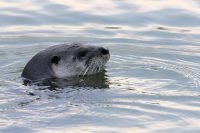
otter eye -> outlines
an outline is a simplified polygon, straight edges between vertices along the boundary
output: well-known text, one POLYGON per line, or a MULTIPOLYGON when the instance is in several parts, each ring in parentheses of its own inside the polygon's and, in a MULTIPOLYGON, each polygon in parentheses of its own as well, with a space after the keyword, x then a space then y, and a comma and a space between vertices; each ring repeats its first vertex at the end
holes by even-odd
POLYGON ((55 64, 58 64, 59 60, 60 62, 60 57, 58 56, 54 56, 51 58, 51 62, 55 64))
POLYGON ((87 52, 88 51, 81 51, 80 53, 79 51, 79 56, 84 57, 86 56, 87 52))

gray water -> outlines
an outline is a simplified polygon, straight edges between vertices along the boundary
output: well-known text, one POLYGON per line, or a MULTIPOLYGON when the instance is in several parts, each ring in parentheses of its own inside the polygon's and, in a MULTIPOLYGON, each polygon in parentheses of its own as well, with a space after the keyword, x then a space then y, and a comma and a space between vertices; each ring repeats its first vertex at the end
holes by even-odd
MULTIPOLYGON (((22 133, 35 132, 40 132, 44 133, 49 132, 111 132, 116 133, 121 132, 148 132, 174 132, 178 133, 186 132, 191 133, 196 132, 200 132, 200 31, 200 2, 197 0, 171 0, 165 1, 143 0, 125 1, 105 0, 75 0, 71 1, 65 0, 25 0, 1 0, 0 3, 0 132, 18 132, 22 133), (25 65, 33 55, 49 46, 56 45, 62 43, 75 43, 73 42, 103 46, 109 48, 111 57, 105 69, 104 82, 99 84, 95 82, 96 87, 81 87, 67 86, 62 89, 55 91, 45 89, 41 89, 37 86, 23 86, 20 75, 25 65)), ((89 81, 94 83, 93 78, 89 81)))

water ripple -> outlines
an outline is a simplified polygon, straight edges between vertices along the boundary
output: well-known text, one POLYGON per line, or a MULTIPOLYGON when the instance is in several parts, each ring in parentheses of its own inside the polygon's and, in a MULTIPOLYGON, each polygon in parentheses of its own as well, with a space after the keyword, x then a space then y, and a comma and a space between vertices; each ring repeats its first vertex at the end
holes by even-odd
POLYGON ((24 0, 19 1, 15 0, 2 0, 0 3, 0 27, 1 25, 0 37, 0 132, 69 132, 168 132, 199 132, 200 113, 200 64, 199 33, 200 25, 199 8, 200 2, 196 1, 180 0, 159 1, 151 0, 119 1, 105 1, 89 0, 85 1, 75 0, 71 1, 65 0, 58 1, 54 0, 32 0, 28 1, 24 0), (39 51, 53 45, 63 43, 75 43, 73 42, 104 46, 110 49, 111 57, 105 69, 104 77, 107 80, 95 81, 94 76, 88 79, 94 86, 89 85, 86 87, 66 86, 58 87, 53 90, 48 86, 23 86, 20 75, 25 65, 31 57, 39 51), (103 81, 106 85, 101 87, 103 81))

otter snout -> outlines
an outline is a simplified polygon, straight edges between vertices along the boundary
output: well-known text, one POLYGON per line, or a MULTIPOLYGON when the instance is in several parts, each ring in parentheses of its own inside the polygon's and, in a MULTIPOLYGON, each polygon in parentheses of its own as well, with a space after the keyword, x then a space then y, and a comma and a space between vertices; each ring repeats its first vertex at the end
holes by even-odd
POLYGON ((104 64, 109 60, 110 56, 109 50, 103 47, 102 47, 98 48, 98 49, 100 56, 103 60, 103 64, 104 64))
POLYGON ((99 48, 100 53, 103 55, 109 55, 109 50, 102 47, 103 48, 99 48))

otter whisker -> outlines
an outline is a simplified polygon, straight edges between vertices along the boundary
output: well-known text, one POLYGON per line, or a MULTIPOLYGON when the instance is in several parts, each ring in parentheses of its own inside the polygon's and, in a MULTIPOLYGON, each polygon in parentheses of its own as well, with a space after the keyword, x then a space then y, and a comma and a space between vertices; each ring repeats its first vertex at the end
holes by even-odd
POLYGON ((99 65, 98 61, 99 62, 100 61, 95 60, 93 63, 93 67, 94 66, 92 70, 93 73, 96 73, 98 69, 99 65))
POLYGON ((87 67, 85 67, 81 70, 80 74, 84 76, 83 77, 87 74, 89 73, 93 74, 91 73, 95 73, 100 72, 104 65, 104 63, 102 59, 90 59, 90 60, 86 66, 87 67))
POLYGON ((84 76, 88 71, 91 66, 89 63, 88 65, 81 70, 80 74, 82 74, 84 76))
POLYGON ((95 73, 96 70, 96 66, 98 66, 96 61, 94 61, 92 72, 95 73))
POLYGON ((88 67, 87 65, 85 68, 84 66, 82 70, 81 70, 80 74, 84 74, 86 70, 88 67))
POLYGON ((83 76, 85 76, 89 69, 89 67, 87 67, 83 74, 83 76))
POLYGON ((88 66, 85 71, 84 70, 83 76, 87 74, 86 73, 90 70, 88 69, 93 65, 88 65, 88 66))
POLYGON ((87 66, 83 71, 83 73, 81 72, 83 76, 84 77, 87 72, 89 68, 89 66, 87 66))

